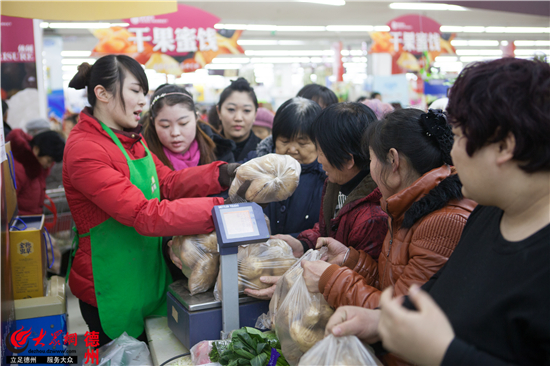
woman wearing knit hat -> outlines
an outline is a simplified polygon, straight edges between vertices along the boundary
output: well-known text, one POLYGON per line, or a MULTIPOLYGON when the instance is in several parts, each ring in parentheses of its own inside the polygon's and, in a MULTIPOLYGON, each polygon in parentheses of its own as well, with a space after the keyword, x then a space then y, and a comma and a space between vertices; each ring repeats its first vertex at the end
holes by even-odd
POLYGON ((274 116, 272 112, 265 108, 259 106, 256 116, 255 122, 253 123, 252 130, 254 134, 262 140, 271 135, 272 131, 274 116))

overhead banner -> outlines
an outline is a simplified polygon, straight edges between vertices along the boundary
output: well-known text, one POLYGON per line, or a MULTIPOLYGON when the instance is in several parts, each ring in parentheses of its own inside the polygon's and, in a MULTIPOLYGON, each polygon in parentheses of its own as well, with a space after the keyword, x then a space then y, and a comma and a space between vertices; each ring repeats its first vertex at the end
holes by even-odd
POLYGON ((243 54, 244 50, 236 43, 241 34, 242 30, 217 30, 213 26, 221 20, 209 13, 197 8, 179 4, 177 12, 161 15, 131 18, 123 20, 131 25, 127 27, 116 27, 94 30, 93 34, 100 40, 93 50, 92 55, 97 57, 107 54, 126 54, 132 57, 145 66, 156 71, 179 76, 183 72, 192 72, 203 67, 211 62, 217 56, 221 54, 243 54))
POLYGON ((28 19, 8 16, 1 16, 1 63, 35 62, 34 38, 33 21, 32 19, 28 19))
POLYGON ((371 32, 370 35, 373 41, 369 52, 374 53, 389 53, 392 57, 392 74, 397 74, 409 72, 419 72, 424 69, 427 69, 436 57, 440 55, 455 55, 455 48, 450 44, 455 34, 441 34, 440 29, 441 25, 433 19, 420 15, 412 14, 402 16, 394 19, 387 23, 390 28, 390 32, 371 32))

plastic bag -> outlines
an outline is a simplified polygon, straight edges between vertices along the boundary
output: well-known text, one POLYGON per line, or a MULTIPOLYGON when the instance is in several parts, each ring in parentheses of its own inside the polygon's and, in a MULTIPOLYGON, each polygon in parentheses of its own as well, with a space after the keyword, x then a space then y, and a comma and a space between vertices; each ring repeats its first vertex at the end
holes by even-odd
MULTIPOLYGON (((296 261, 291 248, 285 241, 278 239, 270 239, 265 243, 240 246, 238 250, 238 269, 239 293, 243 292, 245 288, 258 290, 270 287, 272 285, 261 282, 259 277, 266 276, 282 276, 296 261)), ((221 291, 222 281, 221 270, 214 291, 214 295, 217 300, 221 300, 221 291)))
POLYGON ((104 345, 99 348, 99 362, 98 366, 153 366, 153 364, 148 347, 145 342, 140 341, 128 335, 125 331, 121 336, 104 345))
POLYGON ((207 366, 216 366, 221 365, 217 362, 211 362, 209 355, 212 350, 212 343, 217 342, 220 348, 220 343, 230 343, 227 341, 201 341, 193 346, 190 350, 191 360, 194 366, 202 365, 207 366))
POLYGON ((281 344, 281 348, 284 356, 291 365, 296 365, 304 353, 324 337, 324 333, 327 322, 334 311, 327 303, 322 294, 318 293, 310 293, 302 276, 298 277, 280 304, 274 317, 274 327, 278 338, 281 344))
POLYGON ((219 257, 216 232, 215 231, 209 234, 186 236, 177 236, 173 238, 172 250, 175 255, 179 257, 183 264, 182 269, 183 274, 188 278, 188 286, 190 294, 193 295, 204 292, 211 288, 215 283, 219 268, 219 257))
POLYGON ((300 358, 299 366, 331 366, 336 365, 341 366, 354 365, 377 366, 382 366, 382 363, 379 361, 370 347, 365 347, 356 336, 335 337, 331 334, 325 338, 314 346, 300 358))
POLYGON ((247 180, 251 180, 252 182, 245 195, 246 201, 250 202, 263 203, 278 202, 286 199, 292 195, 298 186, 301 172, 301 166, 297 160, 288 155, 272 154, 266 155, 253 159, 239 166, 236 172, 236 176, 229 190, 229 197, 232 202, 242 202, 242 199, 236 194, 240 186, 247 180))

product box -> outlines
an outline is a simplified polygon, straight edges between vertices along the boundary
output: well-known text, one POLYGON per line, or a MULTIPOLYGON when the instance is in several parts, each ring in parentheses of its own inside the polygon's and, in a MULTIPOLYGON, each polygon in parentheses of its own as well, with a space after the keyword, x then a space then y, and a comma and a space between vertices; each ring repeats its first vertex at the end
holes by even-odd
POLYGON ((41 297, 45 296, 47 284, 46 275, 46 244, 44 232, 44 215, 38 215, 34 216, 17 216, 10 225, 9 235, 10 249, 10 260, 12 273, 13 291, 13 296, 15 300, 28 298, 41 297))

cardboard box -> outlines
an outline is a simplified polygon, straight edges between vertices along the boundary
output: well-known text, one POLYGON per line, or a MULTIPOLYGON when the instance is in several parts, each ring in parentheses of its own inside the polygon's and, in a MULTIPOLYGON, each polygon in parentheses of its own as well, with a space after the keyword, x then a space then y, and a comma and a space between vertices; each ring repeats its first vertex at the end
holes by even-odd
POLYGON ((12 274, 13 291, 15 300, 45 296, 47 284, 46 273, 46 245, 44 235, 44 215, 38 215, 36 216, 19 216, 11 223, 9 235, 10 247, 10 258, 12 274))

